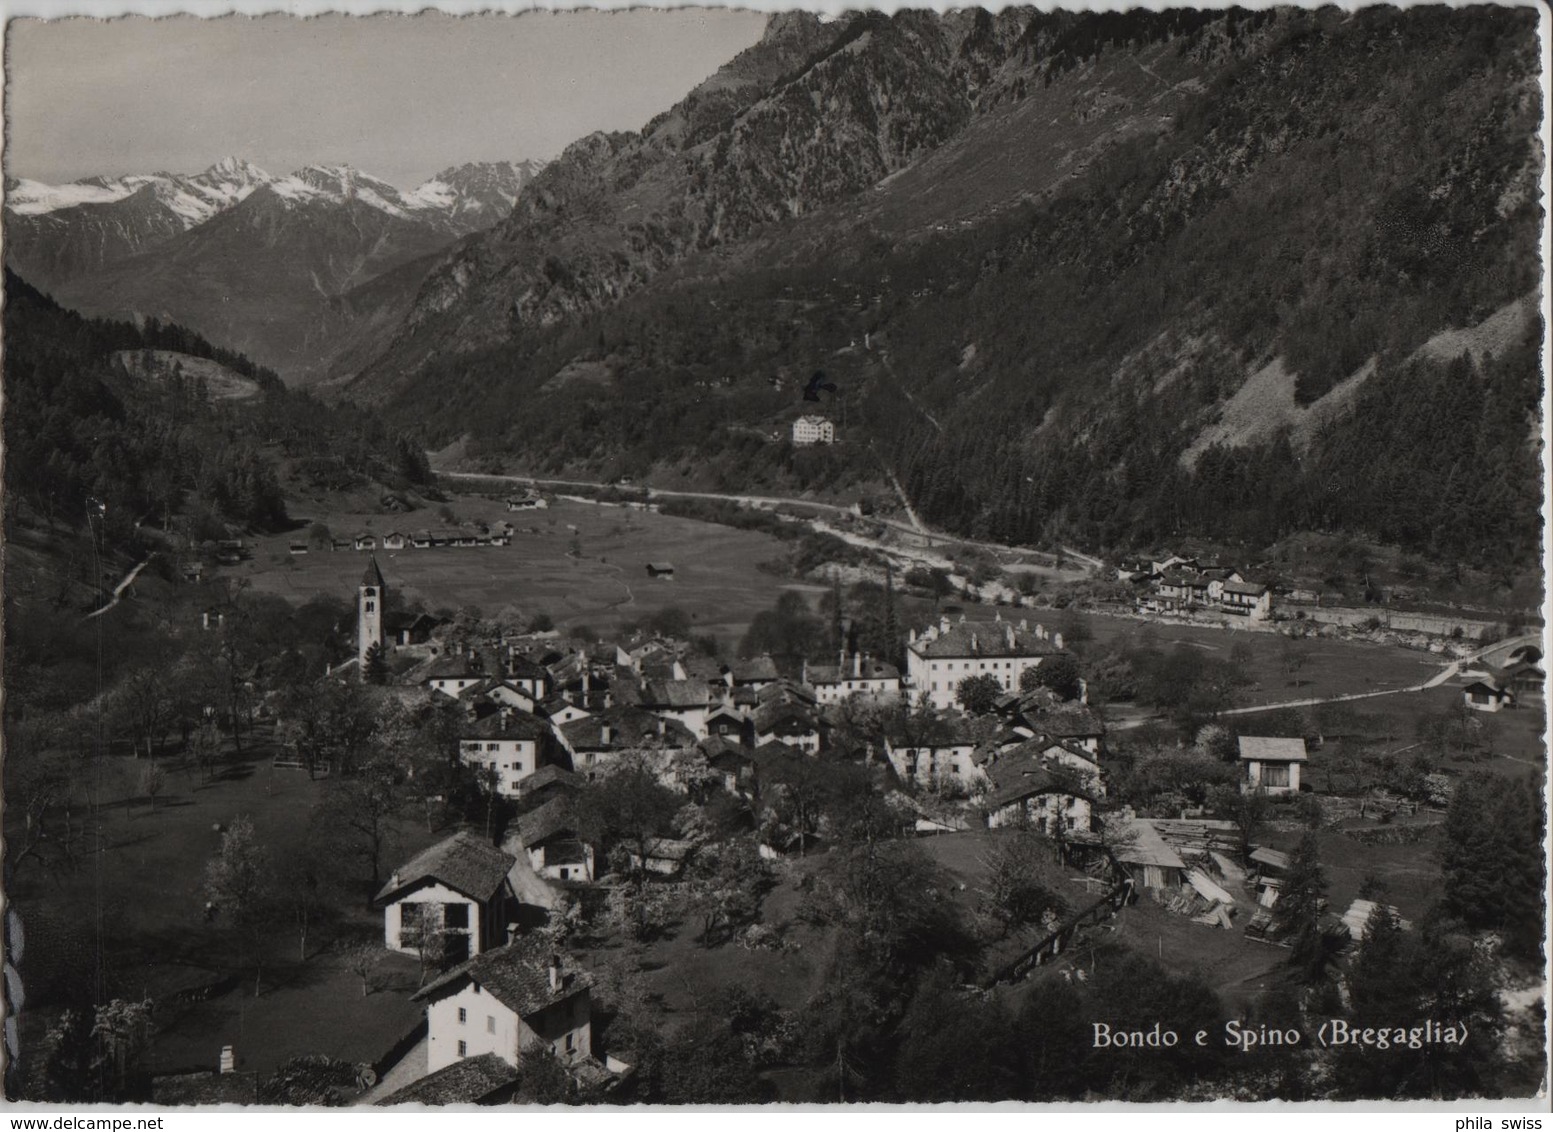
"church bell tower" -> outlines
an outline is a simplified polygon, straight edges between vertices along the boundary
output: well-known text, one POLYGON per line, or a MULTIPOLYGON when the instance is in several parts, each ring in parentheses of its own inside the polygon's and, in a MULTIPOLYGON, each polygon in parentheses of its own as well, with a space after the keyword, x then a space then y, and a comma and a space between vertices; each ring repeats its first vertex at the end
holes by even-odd
POLYGON ((384 608, 386 600, 386 585, 374 555, 370 560, 359 587, 358 598, 358 659, 364 670, 368 652, 374 644, 383 645, 384 608))

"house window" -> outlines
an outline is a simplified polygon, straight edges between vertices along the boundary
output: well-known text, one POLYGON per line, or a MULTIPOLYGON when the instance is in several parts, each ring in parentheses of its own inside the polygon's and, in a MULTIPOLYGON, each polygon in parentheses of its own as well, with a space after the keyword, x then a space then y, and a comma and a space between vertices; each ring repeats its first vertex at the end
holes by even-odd
POLYGON ((1262 784, 1269 787, 1288 787, 1290 783, 1290 769, 1288 764, 1264 764, 1261 777, 1262 784))
POLYGON ((486 751, 500 751, 500 743, 491 742, 486 744, 486 751))
MULTIPOLYGON (((457 1011, 459 1024, 465 1024, 467 1021, 467 1009, 461 1006, 457 1011)), ((461 1041, 460 1046, 462 1047, 463 1043, 461 1041)), ((461 1047, 460 1053, 463 1052, 461 1047)))
POLYGON ((374 612, 375 604, 372 600, 365 601, 365 608, 366 612, 374 612))
POLYGON ((493 1015, 487 1015, 487 1032, 493 1035, 496 1031, 496 1021, 493 1015))
POLYGON ((450 929, 468 930, 469 925, 469 905, 464 903, 444 905, 444 927, 450 929))
POLYGON ((575 1048, 575 1034, 570 1032, 565 1035, 565 1048, 567 1052, 574 1052, 575 1048))
POLYGON ((457 1041, 457 1055, 461 1058, 467 1056, 467 1042, 463 1040, 457 1041))

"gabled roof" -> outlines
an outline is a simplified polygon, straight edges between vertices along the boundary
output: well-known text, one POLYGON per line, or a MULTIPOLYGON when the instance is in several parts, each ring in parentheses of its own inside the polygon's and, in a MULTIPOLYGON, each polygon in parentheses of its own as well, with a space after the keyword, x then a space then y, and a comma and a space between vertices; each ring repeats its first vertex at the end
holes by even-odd
POLYGON ((1264 737, 1241 736, 1238 741, 1239 747, 1239 757, 1243 760, 1276 761, 1302 761, 1308 758, 1304 738, 1264 737))
POLYGON ((414 671, 414 677, 421 682, 428 682, 434 679, 463 679, 484 677, 485 673, 475 670, 468 656, 462 653, 452 653, 431 659, 414 671))
POLYGON ((1184 868, 1185 864, 1179 855, 1164 839, 1152 823, 1144 819, 1135 819, 1121 827, 1117 843, 1113 851, 1116 858, 1124 863, 1172 868, 1184 868))
POLYGON ((1086 705, 1078 703, 1069 703, 1035 712, 1026 716, 1027 721, 1033 729, 1055 738, 1086 738, 1103 736, 1107 729, 1102 719, 1086 705))
POLYGON ((804 704, 779 702, 764 705, 756 711, 754 718, 755 727, 758 733, 767 733, 786 723, 794 723, 807 730, 819 730, 820 723, 804 704))
POLYGON ((506 671, 510 678, 528 680, 545 680, 549 678, 550 674, 548 670, 530 657, 523 653, 514 650, 508 654, 507 659, 506 671))
POLYGON ((490 900, 500 889, 516 858, 466 832, 460 832, 426 849, 397 870, 374 900, 383 904, 394 897, 427 881, 436 881, 481 902, 490 900))
POLYGON ((1254 596, 1259 596, 1269 590, 1268 584, 1249 581, 1238 582, 1226 581, 1223 588, 1226 593, 1236 593, 1254 596))
POLYGON ((466 981, 472 981, 521 1017, 526 1018, 591 987, 591 977, 566 956, 556 956, 560 966, 559 985, 552 988, 548 972, 553 955, 542 938, 530 936, 521 938, 505 946, 484 952, 423 987, 412 996, 412 1001, 431 1000, 453 992, 466 981))
POLYGON ((1089 791, 1071 774, 1065 774, 1050 767, 1042 756, 1039 744, 1028 744, 1011 754, 1006 753, 988 768, 986 772, 993 786, 986 800, 987 809, 995 810, 1033 796, 1053 793, 1089 798, 1089 791))
POLYGON ((963 621, 944 627, 943 623, 918 636, 908 647, 918 655, 927 658, 987 658, 1043 656, 1059 651, 1053 640, 1003 621, 971 623, 963 621))
POLYGON ((391 1106, 409 1103, 431 1105, 476 1104, 515 1084, 520 1072, 493 1052, 458 1060, 409 1084, 376 1102, 376 1106, 391 1106))
POLYGON ((473 723, 464 725, 459 732, 460 738, 511 739, 538 740, 549 732, 549 724, 543 719, 522 710, 508 707, 492 713, 473 723))
POLYGON ((649 682, 644 689, 642 700, 644 706, 651 708, 664 708, 681 710, 707 707, 710 701, 710 692, 704 681, 670 679, 649 682))
POLYGON ((634 705, 618 705, 563 725, 559 729, 572 749, 613 750, 636 746, 689 747, 694 745, 695 737, 684 724, 677 720, 663 718, 634 705), (608 744, 604 741, 603 730, 607 725, 611 732, 608 744))
POLYGON ((582 788, 583 779, 575 773, 562 767, 551 764, 541 767, 532 774, 519 781, 518 790, 520 795, 531 794, 545 787, 553 785, 574 790, 582 788))
POLYGON ((390 611, 383 618, 385 628, 391 632, 424 629, 428 631, 439 623, 437 619, 424 612, 414 613, 403 611, 390 611))
POLYGON ((887 725, 889 742, 896 747, 936 747, 974 746, 994 733, 998 727, 992 720, 978 719, 954 712, 917 720, 913 725, 903 726, 899 719, 893 719, 887 725))
POLYGON ((563 796, 554 798, 535 809, 518 817, 517 826, 519 837, 525 849, 534 849, 558 834, 576 836, 580 830, 574 808, 569 798, 563 796))

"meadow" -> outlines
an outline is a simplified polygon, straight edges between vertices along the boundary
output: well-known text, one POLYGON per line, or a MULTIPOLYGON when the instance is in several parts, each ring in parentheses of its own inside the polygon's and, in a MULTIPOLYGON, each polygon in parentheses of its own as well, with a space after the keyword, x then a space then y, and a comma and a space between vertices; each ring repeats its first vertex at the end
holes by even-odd
MULTIPOLYGON (((476 606, 491 617, 510 607, 529 617, 547 614, 559 628, 588 627, 601 634, 670 606, 686 610, 698 633, 711 633, 726 646, 734 645, 756 613, 771 606, 784 588, 820 593, 825 587, 786 581, 758 567, 783 558, 785 545, 769 535, 627 508, 557 500, 546 510, 510 513, 499 500, 460 495, 451 506, 459 521, 510 522, 519 530, 507 547, 449 547, 375 552, 389 588, 432 609, 476 606), (673 578, 649 578, 646 563, 667 561, 674 566, 673 578)), ((329 511, 308 514, 300 531, 257 539, 252 559, 219 572, 248 580, 256 592, 275 593, 299 603, 319 594, 352 599, 368 559, 367 552, 317 550, 291 557, 287 544, 305 535, 305 524, 322 521, 338 540, 369 531, 378 535, 450 526, 433 512, 394 514, 329 511)))
MULTIPOLYGON (((370 995, 363 996, 359 979, 347 969, 336 944, 366 935, 381 937, 381 914, 367 909, 364 900, 346 900, 309 933, 307 960, 300 960, 298 933, 288 922, 277 925, 257 998, 252 977, 232 981, 237 947, 224 924, 205 920, 204 870, 234 818, 250 818, 257 841, 278 865, 301 836, 326 784, 298 771, 272 768, 273 743, 260 742, 228 754, 209 780, 178 758, 163 758, 166 783, 154 806, 139 790, 145 760, 109 756, 98 760, 83 779, 75 821, 86 824, 88 848, 73 867, 18 870, 6 892, 27 941, 19 963, 26 1005, 19 1022, 23 1043, 38 1041, 44 1020, 80 979, 100 979, 107 997, 155 999, 154 1033, 143 1063, 155 1073, 216 1065, 222 1045, 236 1046, 240 1068, 268 1073, 293 1055, 318 1053, 357 1062, 375 1060, 418 1020, 423 1011, 408 1000, 416 984, 416 961, 383 953, 370 995), (99 801, 95 821, 84 812, 88 793, 99 801), (201 987, 215 990, 204 1000, 186 998, 201 987)), ((448 832, 427 833, 423 822, 395 819, 384 855, 386 869, 448 832)))

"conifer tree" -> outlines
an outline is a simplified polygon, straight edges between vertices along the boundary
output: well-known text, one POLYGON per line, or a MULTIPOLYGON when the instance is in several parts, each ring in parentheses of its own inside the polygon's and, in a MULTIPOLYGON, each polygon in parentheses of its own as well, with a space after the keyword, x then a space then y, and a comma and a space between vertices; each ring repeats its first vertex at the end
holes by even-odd
POLYGON ((1274 912, 1275 926, 1280 934, 1288 938, 1292 948, 1290 964, 1302 969, 1313 979, 1319 975, 1325 962, 1325 949, 1320 924, 1320 919, 1325 897, 1326 879, 1319 858, 1319 846, 1313 830, 1306 830, 1292 856, 1288 875, 1282 887, 1274 912))

